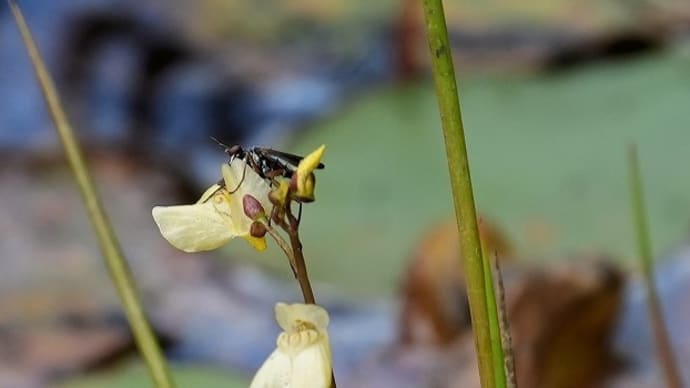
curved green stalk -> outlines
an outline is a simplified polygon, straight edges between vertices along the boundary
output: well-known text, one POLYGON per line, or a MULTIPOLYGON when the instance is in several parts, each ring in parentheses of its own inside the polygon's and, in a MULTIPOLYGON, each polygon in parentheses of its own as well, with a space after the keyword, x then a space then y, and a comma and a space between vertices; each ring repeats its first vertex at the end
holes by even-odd
POLYGON ((656 290, 654 275, 650 233, 648 227, 642 183, 636 147, 633 143, 629 149, 630 188, 632 197, 632 209, 638 244, 638 252, 643 270, 645 285, 647 289, 649 313, 658 356, 668 388, 683 388, 679 370, 673 354, 673 350, 663 317, 663 312, 660 300, 656 290))
POLYGON ((122 253, 113 230, 102 207, 94 185, 90 177, 80 149, 66 116, 61 106, 59 98, 50 76, 45 66, 26 22, 17 4, 12 0, 8 0, 32 63, 52 119, 61 139, 63 146, 76 180, 93 227, 95 231, 112 280, 115 285, 139 349, 147 365, 152 378, 157 388, 173 388, 174 384, 158 343, 143 310, 131 273, 122 253))
POLYGON ((476 219, 476 214, 459 100, 443 7, 441 0, 424 0, 423 5, 434 80, 442 124, 457 222, 460 236, 460 242, 464 252, 463 267, 467 283, 467 289, 478 360, 481 386, 485 388, 496 387, 496 374, 493 366, 492 345, 482 255, 476 219))

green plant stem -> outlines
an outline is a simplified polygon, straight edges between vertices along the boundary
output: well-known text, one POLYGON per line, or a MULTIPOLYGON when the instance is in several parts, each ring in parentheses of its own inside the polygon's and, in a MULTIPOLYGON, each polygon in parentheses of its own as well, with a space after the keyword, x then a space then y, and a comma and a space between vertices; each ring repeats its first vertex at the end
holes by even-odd
POLYGON ((664 321, 660 299, 657 293, 654 274, 650 233, 648 228, 646 210, 639 164, 636 147, 633 143, 629 148, 630 189, 632 196, 632 210, 638 243, 638 253, 642 264, 644 279, 648 296, 648 304, 650 319, 660 364, 664 372, 666 383, 669 388, 683 388, 679 370, 674 356, 669 336, 664 321))
POLYGON ((460 243, 463 248, 463 268, 467 283, 467 290, 477 353, 481 386, 485 388, 495 387, 495 375, 492 364, 492 355, 481 248, 478 232, 475 207, 458 94, 443 7, 441 0, 424 0, 423 4, 429 48, 445 143, 456 215, 460 237, 460 243))
POLYGON ((96 191, 89 174, 78 144, 60 103, 59 97, 20 9, 14 1, 8 0, 29 55, 53 121, 61 139, 63 146, 76 180, 93 227, 95 231, 111 277, 120 298, 140 351, 147 365, 156 387, 163 388, 173 388, 174 384, 156 338, 146 318, 129 269, 124 259, 112 228, 101 205, 96 191))
POLYGON ((487 254, 486 247, 483 246, 483 267, 485 279, 485 283, 490 334, 492 351, 492 360, 495 377, 495 386, 498 388, 505 388, 506 384, 505 359, 501 337, 502 338, 498 307, 494 290, 494 281, 491 264, 487 254))
POLYGON ((512 340, 505 301, 505 290, 503 281, 503 277, 498 256, 494 254, 493 268, 497 307, 501 336, 501 340, 504 360, 505 378, 506 388, 517 388, 517 380, 515 372, 515 367, 512 343, 512 340))

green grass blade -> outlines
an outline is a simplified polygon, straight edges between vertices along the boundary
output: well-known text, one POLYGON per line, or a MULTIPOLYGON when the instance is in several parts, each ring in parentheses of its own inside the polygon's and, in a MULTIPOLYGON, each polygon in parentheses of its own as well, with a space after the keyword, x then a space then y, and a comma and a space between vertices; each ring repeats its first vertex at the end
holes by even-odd
POLYGON ((665 326, 661 304, 655 285, 650 233, 648 228, 646 210, 636 145, 631 145, 629 149, 629 155, 630 186, 632 201, 632 210, 637 237, 639 254, 648 295, 648 304, 650 319, 658 355, 668 388, 682 388, 680 373, 674 356, 669 336, 665 326))
POLYGON ((68 160, 76 180, 94 230, 96 234, 111 277, 116 288, 139 349, 149 369, 152 379, 158 388, 170 388, 174 386, 167 364, 144 312, 129 268, 123 256, 115 235, 103 209, 78 144, 62 107, 54 85, 46 68, 27 24, 17 4, 12 0, 8 0, 27 50, 55 127, 59 134, 68 160))
POLYGON ((460 236, 460 242, 463 249, 463 268, 466 279, 468 296, 478 361, 481 386, 487 388, 495 386, 495 373, 493 365, 489 319, 481 249, 476 218, 476 214, 458 93, 443 7, 441 0, 424 0, 423 5, 432 66, 444 137, 457 222, 460 236))

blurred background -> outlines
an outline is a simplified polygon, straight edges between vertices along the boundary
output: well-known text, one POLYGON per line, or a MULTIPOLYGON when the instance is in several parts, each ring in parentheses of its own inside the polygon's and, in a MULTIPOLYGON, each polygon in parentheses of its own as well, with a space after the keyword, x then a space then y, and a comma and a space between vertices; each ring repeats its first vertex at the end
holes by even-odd
MULTIPOLYGON (((153 206, 191 203, 220 176, 219 165, 228 158, 210 137, 232 144, 269 146, 302 155, 326 143, 325 170, 318 172, 317 201, 304 207, 302 231, 306 259, 319 301, 330 310, 336 380, 344 387, 478 387, 462 277, 440 124, 430 69, 419 0, 244 1, 240 0, 22 0, 20 4, 56 82, 144 298, 156 333, 160 336, 180 387, 244 387, 275 344, 274 302, 302 299, 283 256, 275 246, 259 255, 240 240, 207 255, 176 252, 160 235, 149 213, 153 206)), ((690 310, 683 298, 690 290, 690 181, 687 170, 690 131, 690 3, 681 0, 467 1, 445 2, 458 76, 476 201, 482 220, 482 236, 504 264, 508 308, 521 387, 656 387, 661 385, 639 274, 627 183, 626 148, 633 141, 639 145, 661 295, 680 366, 690 372, 690 310)), ((110 281, 9 9, 2 3, 0 16, 0 387, 150 387, 110 281)))

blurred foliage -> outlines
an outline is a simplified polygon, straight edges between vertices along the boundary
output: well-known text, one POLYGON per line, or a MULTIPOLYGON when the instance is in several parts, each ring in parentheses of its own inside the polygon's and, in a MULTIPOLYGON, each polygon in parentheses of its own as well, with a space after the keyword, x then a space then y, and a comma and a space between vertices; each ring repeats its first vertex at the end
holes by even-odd
MULTIPOLYGON (((85 377, 79 377, 60 386, 62 388, 147 388, 151 387, 151 382, 148 374, 143 364, 132 362, 113 369, 97 373, 93 373, 85 377)), ((193 366, 173 366, 172 370, 174 379, 179 387, 224 388, 246 387, 249 379, 234 377, 217 369, 193 366)))
MULTIPOLYGON (((381 0, 372 2, 364 0, 332 0, 325 2, 317 0, 294 0, 289 2, 277 0, 247 1, 241 0, 204 0, 200 1, 174 0, 174 9, 181 15, 197 15, 197 17, 185 18, 192 23, 194 29, 207 36, 221 36, 232 40, 283 41, 301 33, 308 38, 310 29, 320 26, 328 26, 327 30, 337 34, 347 32, 350 36, 362 33, 361 27, 371 29, 394 20, 399 14, 405 3, 413 0, 381 0)), ((592 31, 633 25, 651 14, 667 14, 680 10, 687 13, 687 7, 677 0, 536 0, 528 2, 516 0, 468 0, 443 2, 450 28, 473 28, 492 25, 517 25, 567 27, 592 31)), ((419 19, 421 24, 421 1, 419 19)))
MULTIPOLYGON (((690 78, 690 59, 678 50, 627 62, 595 65, 566 73, 525 77, 498 77, 460 81, 469 152, 479 213, 505 226, 509 238, 515 241, 518 253, 529 258, 548 258, 567 253, 607 252, 623 258, 634 257, 626 181, 625 145, 635 138, 643 151, 649 193, 649 211, 656 247, 667 247, 685 236, 690 205, 690 182, 678 161, 687 154, 686 146, 690 140, 690 113, 686 108, 690 78)), ((453 216, 439 120, 432 85, 426 81, 413 86, 381 89, 353 103, 337 117, 317 125, 292 151, 304 153, 319 144, 326 143, 325 170, 318 173, 317 203, 305 205, 303 223, 305 254, 312 277, 360 292, 394 293, 411 249, 424 231, 437 222, 453 216)), ((288 275, 287 265, 270 251, 258 258, 288 275)))

